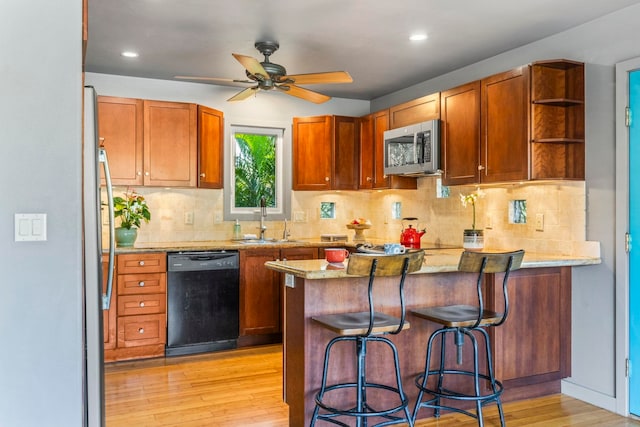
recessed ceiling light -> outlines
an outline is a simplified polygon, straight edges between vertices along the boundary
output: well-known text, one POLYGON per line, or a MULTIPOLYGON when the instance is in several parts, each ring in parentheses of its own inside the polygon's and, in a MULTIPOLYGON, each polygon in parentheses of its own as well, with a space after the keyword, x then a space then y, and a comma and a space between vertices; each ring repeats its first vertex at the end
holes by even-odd
POLYGON ((125 51, 120 54, 123 56, 129 58, 135 58, 139 56, 138 53, 130 51, 125 51))
POLYGON ((409 39, 412 41, 420 41, 425 40, 427 39, 427 35, 422 33, 418 34, 415 34, 411 35, 409 39))

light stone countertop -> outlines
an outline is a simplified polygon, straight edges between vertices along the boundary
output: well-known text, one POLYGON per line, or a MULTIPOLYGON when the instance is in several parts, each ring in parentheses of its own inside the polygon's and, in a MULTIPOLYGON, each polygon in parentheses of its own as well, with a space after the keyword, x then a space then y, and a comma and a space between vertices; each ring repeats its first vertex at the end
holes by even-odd
MULTIPOLYGON (((291 274, 297 277, 308 279, 319 279, 353 277, 346 273, 347 260, 342 264, 331 264, 323 259, 311 260, 269 261, 264 264, 269 268, 279 272, 291 274)), ((593 265, 601 263, 601 259, 597 257, 573 256, 565 256, 525 252, 521 268, 534 268, 593 265)), ((423 267, 419 271, 410 274, 417 274, 451 272, 457 271, 458 262, 463 249, 435 249, 425 250, 425 257, 423 267)))
POLYGON ((301 239, 288 241, 280 240, 276 240, 266 243, 246 242, 234 240, 191 241, 177 242, 149 242, 137 243, 132 247, 128 248, 124 247, 120 247, 116 248, 116 253, 121 254, 127 253, 158 252, 196 251, 219 250, 234 250, 264 248, 329 247, 356 247, 355 243, 351 241, 347 242, 329 242, 318 239, 301 239))

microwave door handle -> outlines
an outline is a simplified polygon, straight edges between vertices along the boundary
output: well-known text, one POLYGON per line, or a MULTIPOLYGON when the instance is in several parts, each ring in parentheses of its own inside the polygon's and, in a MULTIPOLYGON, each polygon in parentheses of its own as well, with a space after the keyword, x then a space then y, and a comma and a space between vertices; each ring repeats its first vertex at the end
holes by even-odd
POLYGON ((413 135, 413 156, 414 164, 418 164, 418 148, 419 132, 415 132, 413 135))

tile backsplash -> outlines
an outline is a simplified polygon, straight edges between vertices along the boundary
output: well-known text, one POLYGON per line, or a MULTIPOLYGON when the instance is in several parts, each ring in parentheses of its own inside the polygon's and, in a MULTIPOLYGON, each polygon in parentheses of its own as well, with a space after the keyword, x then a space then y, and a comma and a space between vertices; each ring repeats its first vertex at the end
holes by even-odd
MULTIPOLYGON (((402 220, 393 218, 394 204, 401 202, 401 217, 417 217, 421 228, 427 228, 422 240, 423 247, 443 245, 461 247, 463 230, 472 226, 472 208, 462 206, 460 194, 468 194, 477 190, 477 186, 458 186, 449 188, 449 197, 436 197, 437 181, 435 177, 419 178, 417 190, 308 192, 298 191, 292 193, 292 220, 289 224, 292 239, 317 238, 322 234, 347 234, 352 240, 354 231, 346 229, 345 225, 355 218, 364 217, 371 221, 372 227, 364 232, 366 237, 382 241, 397 242, 403 227, 402 220), (321 218, 320 207, 323 202, 335 203, 335 219, 321 218)), ((581 181, 553 181, 481 187, 482 196, 476 202, 476 228, 485 229, 485 247, 500 249, 522 248, 535 252, 550 252, 567 255, 581 254, 590 242, 586 242, 585 182, 581 181), (527 223, 509 223, 509 205, 514 200, 526 200, 527 223), (535 219, 545 218, 542 224, 535 219)), ((227 240, 232 237, 234 221, 222 221, 224 190, 190 189, 174 189, 139 187, 136 192, 145 196, 152 213, 152 220, 140 228, 137 241, 141 243, 227 240)), ((267 237, 278 237, 282 235, 283 221, 267 221, 267 237)), ((259 221, 241 221, 242 233, 257 233, 259 221)), ((125 188, 116 187, 113 194, 124 192, 125 188)))

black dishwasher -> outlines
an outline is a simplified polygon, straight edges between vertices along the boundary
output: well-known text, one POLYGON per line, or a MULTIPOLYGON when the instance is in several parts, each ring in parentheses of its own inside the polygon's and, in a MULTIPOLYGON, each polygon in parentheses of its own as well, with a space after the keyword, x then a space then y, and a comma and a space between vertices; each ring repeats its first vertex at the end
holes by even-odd
POLYGON ((239 332, 239 256, 237 251, 168 252, 167 305, 167 333, 166 356, 175 356, 235 348, 239 332))

